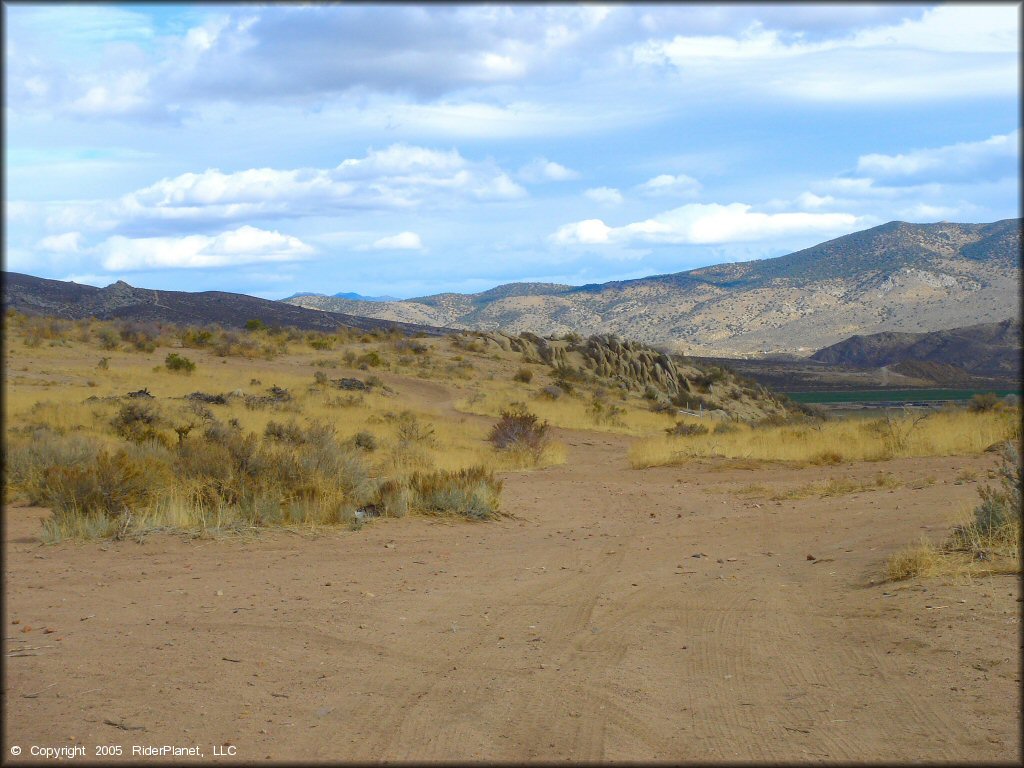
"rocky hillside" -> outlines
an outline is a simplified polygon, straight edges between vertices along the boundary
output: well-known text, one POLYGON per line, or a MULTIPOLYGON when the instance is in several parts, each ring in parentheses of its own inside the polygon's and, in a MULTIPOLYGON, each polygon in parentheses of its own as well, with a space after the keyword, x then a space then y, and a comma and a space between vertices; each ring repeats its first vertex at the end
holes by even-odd
POLYGON ((3 289, 3 308, 17 310, 26 314, 51 316, 70 319, 93 317, 100 319, 121 319, 194 325, 217 324, 227 328, 242 328, 249 319, 258 319, 271 326, 291 326, 306 330, 330 330, 340 327, 352 327, 365 330, 394 327, 409 333, 444 334, 448 330, 332 312, 321 312, 285 303, 239 294, 212 291, 195 293, 137 288, 120 281, 104 288, 47 279, 5 271, 3 289))
POLYGON ((455 337, 468 350, 480 353, 518 353, 524 362, 549 365, 554 383, 547 389, 571 392, 579 388, 622 390, 640 395, 649 400, 652 409, 672 412, 681 409, 703 412, 710 417, 750 420, 787 415, 795 406, 756 382, 738 375, 726 367, 671 354, 640 342, 624 340, 612 335, 596 335, 585 339, 573 334, 560 338, 545 338, 526 332, 516 336, 498 332, 464 332, 455 337))
POLYGON ((816 352, 810 359, 829 364, 868 367, 892 366, 901 373, 948 373, 948 368, 953 367, 975 375, 1019 379, 1021 371, 1022 328, 1020 320, 1009 319, 998 323, 989 323, 919 334, 885 332, 871 335, 857 335, 816 352))
POLYGON ((476 295, 444 294, 403 301, 369 304, 319 296, 292 298, 289 303, 315 308, 432 325, 546 335, 573 332, 588 334, 613 333, 691 354, 740 355, 774 352, 808 353, 851 336, 889 331, 916 333, 997 321, 1018 313, 1020 273, 1020 219, 984 224, 913 224, 893 222, 773 259, 722 265, 635 280, 583 286, 527 283, 504 285, 476 295))

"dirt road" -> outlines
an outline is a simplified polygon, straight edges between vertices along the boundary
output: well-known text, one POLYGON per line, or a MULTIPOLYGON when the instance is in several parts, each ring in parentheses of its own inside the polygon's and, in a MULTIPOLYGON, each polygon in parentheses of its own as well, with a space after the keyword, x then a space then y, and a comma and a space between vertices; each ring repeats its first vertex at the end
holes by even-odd
POLYGON ((626 466, 624 438, 566 432, 570 455, 566 466, 507 476, 502 505, 516 517, 497 523, 446 523, 414 518, 376 521, 362 530, 310 537, 279 531, 252 539, 194 540, 164 534, 136 543, 37 545, 39 509, 6 510, 6 748, 81 744, 93 758, 96 745, 198 745, 209 761, 215 746, 243 760, 367 760, 984 761, 1020 759, 1019 589, 1016 577, 994 577, 963 585, 941 580, 879 584, 887 555, 925 534, 941 539, 955 513, 976 502, 976 483, 952 484, 963 467, 985 472, 993 458, 923 459, 822 468, 733 468, 720 464, 635 471, 626 466), (735 493, 744 485, 794 486, 838 476, 867 481, 880 470, 892 471, 902 486, 836 497, 774 502, 735 493))

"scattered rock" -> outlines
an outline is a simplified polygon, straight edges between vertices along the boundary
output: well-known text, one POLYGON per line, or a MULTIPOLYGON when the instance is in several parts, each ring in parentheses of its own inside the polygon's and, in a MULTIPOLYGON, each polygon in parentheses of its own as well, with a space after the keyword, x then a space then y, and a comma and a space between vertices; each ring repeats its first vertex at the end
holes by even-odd
POLYGON ((332 380, 332 383, 338 388, 346 390, 351 390, 364 391, 370 389, 369 385, 361 380, 354 378, 342 378, 332 380))
POLYGON ((209 404, 215 404, 222 405, 227 404, 227 397, 222 394, 211 394, 199 391, 196 391, 186 396, 186 399, 202 402, 209 404))
POLYGON ((817 559, 816 557, 810 554, 809 553, 806 557, 806 560, 811 561, 813 561, 817 559))

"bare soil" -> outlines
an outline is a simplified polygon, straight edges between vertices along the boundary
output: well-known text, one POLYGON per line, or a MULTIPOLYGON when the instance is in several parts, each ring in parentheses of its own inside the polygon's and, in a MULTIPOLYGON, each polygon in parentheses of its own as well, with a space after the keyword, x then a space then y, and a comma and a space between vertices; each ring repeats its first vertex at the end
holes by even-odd
POLYGON ((252 537, 197 538, 164 533, 135 541, 40 546, 40 508, 5 509, 5 760, 14 744, 30 762, 29 746, 84 745, 91 761, 99 745, 160 745, 199 746, 206 759, 235 747, 234 761, 565 761, 1020 761, 1020 592, 1016 576, 882 583, 886 557, 925 534, 941 541, 957 514, 977 502, 976 482, 953 483, 964 468, 984 477, 994 457, 912 459, 811 469, 723 462, 636 471, 626 464, 627 439, 603 434, 561 433, 570 451, 566 466, 506 476, 502 506, 515 517, 495 523, 441 522, 420 518, 377 520, 360 530, 311 535, 277 530, 252 537), (743 486, 794 487, 838 476, 868 482, 879 471, 892 472, 903 486, 836 497, 773 502, 737 494, 743 486))

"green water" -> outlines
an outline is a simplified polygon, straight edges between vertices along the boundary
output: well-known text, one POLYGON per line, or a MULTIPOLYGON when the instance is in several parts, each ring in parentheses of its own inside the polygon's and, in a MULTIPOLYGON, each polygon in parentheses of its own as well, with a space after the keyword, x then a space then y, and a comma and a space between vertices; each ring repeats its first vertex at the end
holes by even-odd
POLYGON ((908 390, 880 390, 821 392, 785 392, 787 396, 794 401, 802 403, 873 402, 885 401, 900 402, 953 400, 958 401, 968 400, 975 395, 986 392, 993 392, 1000 397, 1010 394, 1022 395, 1020 390, 967 390, 945 389, 912 389, 908 390))

